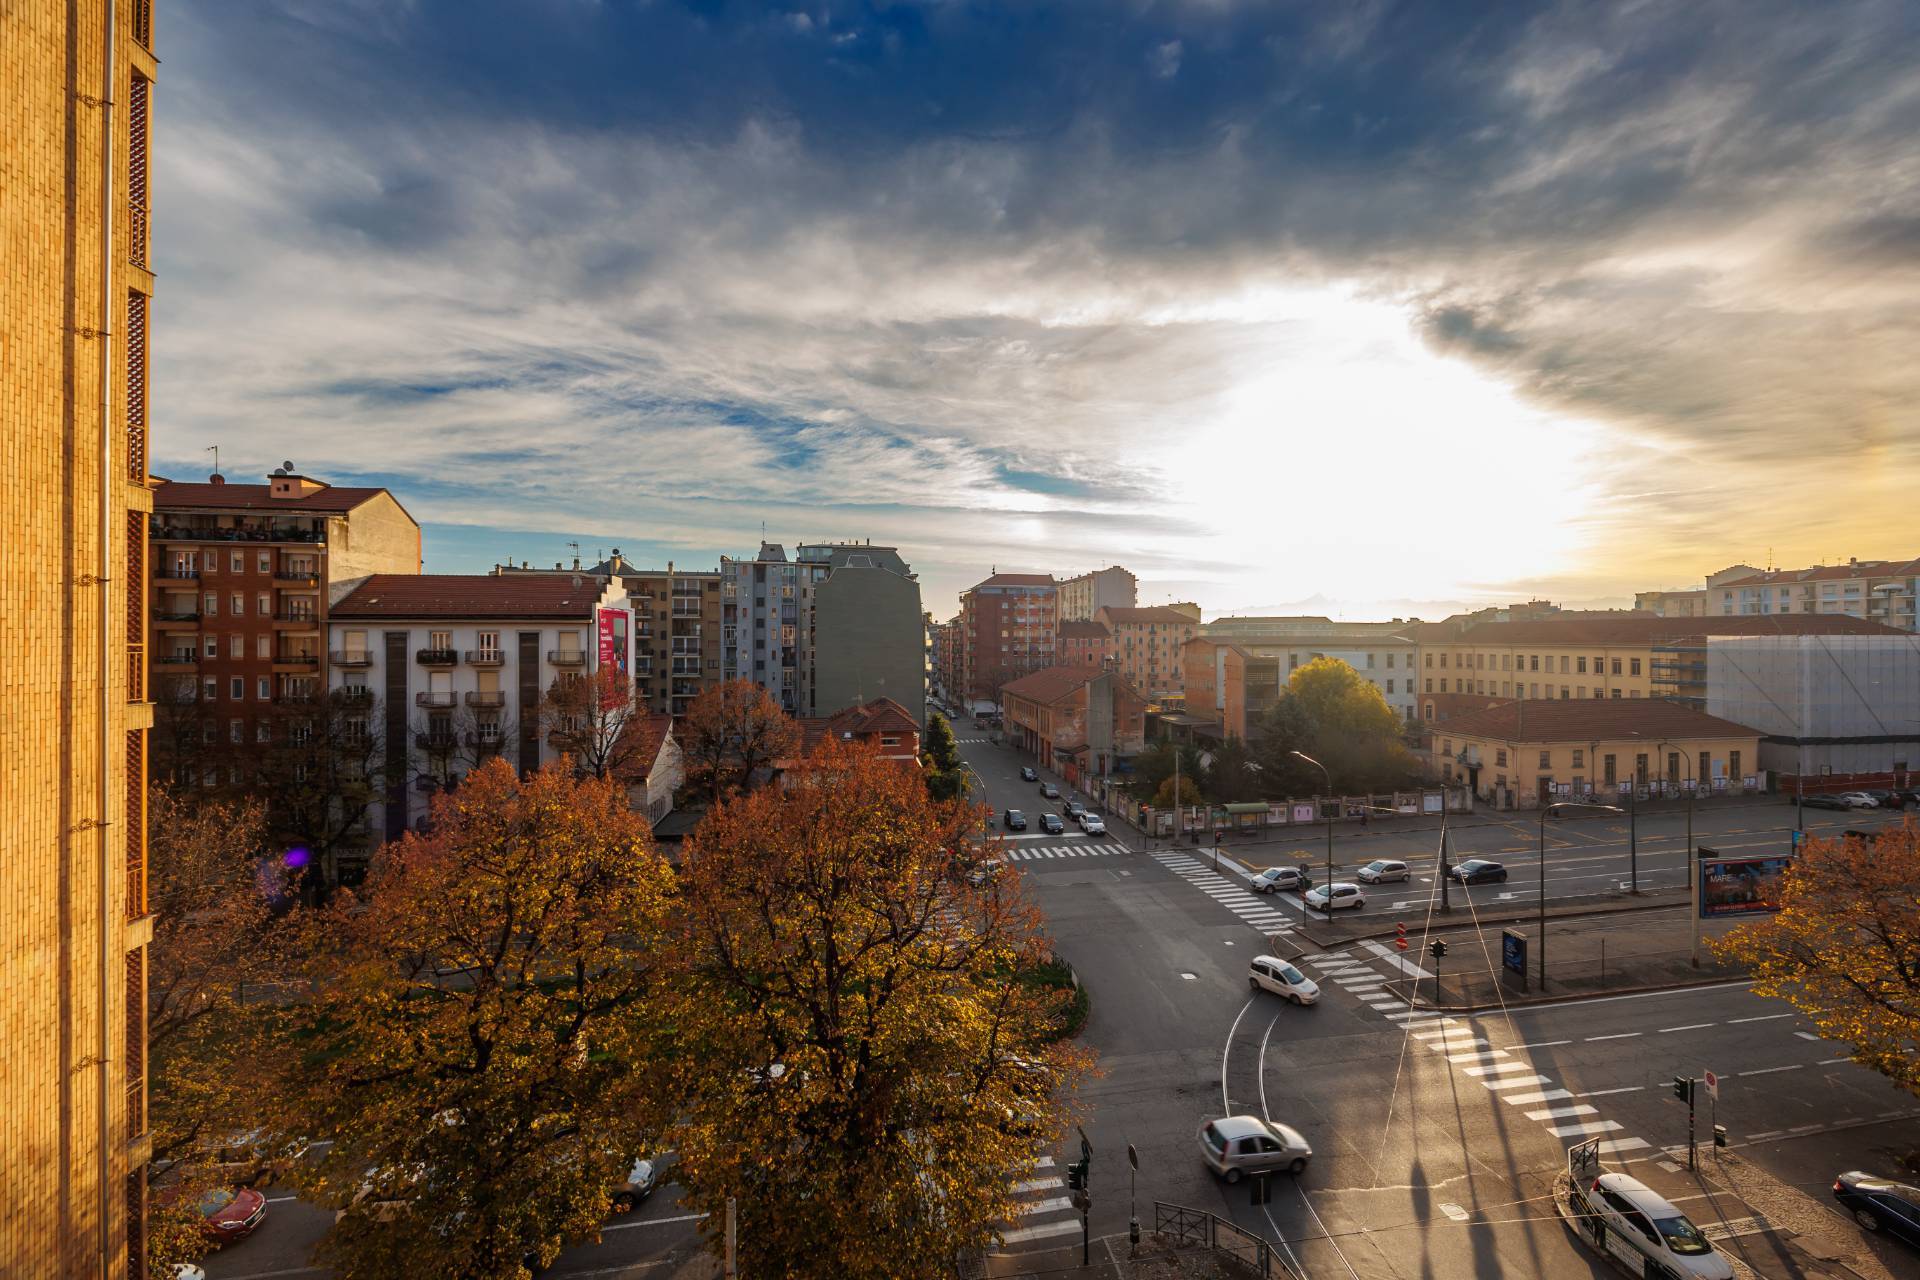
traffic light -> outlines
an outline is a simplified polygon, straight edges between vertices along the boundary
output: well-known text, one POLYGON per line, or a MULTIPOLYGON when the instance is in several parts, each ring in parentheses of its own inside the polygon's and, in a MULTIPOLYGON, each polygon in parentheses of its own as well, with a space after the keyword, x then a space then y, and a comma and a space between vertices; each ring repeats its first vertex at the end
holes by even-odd
POLYGON ((1683 1077, 1674 1077, 1673 1082, 1673 1091, 1676 1099, 1691 1104, 1692 1100, 1692 1089, 1694 1082, 1691 1078, 1683 1077))
POLYGON ((1084 1159, 1070 1163, 1067 1167, 1067 1184, 1070 1190, 1081 1191, 1086 1190, 1088 1179, 1088 1162, 1084 1159))
POLYGON ((1435 940, 1431 943, 1430 951, 1433 958, 1437 961, 1443 958, 1447 953, 1447 944, 1441 940, 1435 940))
POLYGON ((1715 1147, 1723 1148, 1727 1146, 1727 1134, 1725 1126, 1716 1124, 1713 1128, 1713 1142, 1715 1147))

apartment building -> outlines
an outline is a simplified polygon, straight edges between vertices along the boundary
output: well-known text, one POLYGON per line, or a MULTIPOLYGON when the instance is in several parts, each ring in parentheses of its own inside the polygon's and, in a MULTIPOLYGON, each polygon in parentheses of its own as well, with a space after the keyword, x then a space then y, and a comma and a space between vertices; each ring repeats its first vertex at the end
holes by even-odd
POLYGON ((1041 765, 1059 772, 1069 785, 1089 790, 1112 772, 1114 761, 1143 751, 1146 698, 1115 672, 1082 667, 1050 666, 1011 680, 998 691, 1011 743, 1038 757, 1041 765))
POLYGON ((1197 603, 1136 608, 1104 607, 1096 612, 1095 620, 1109 629, 1115 670, 1128 682, 1154 702, 1181 692, 1181 649, 1198 631, 1202 613, 1197 603))
POLYGON ((1107 623, 1100 621, 1063 621, 1056 626, 1055 655, 1059 665, 1103 668, 1116 661, 1114 635, 1107 623))
POLYGON ((723 672, 727 679, 748 679, 761 686, 791 716, 809 715, 813 705, 810 618, 815 584, 825 576, 826 566, 790 561, 782 544, 763 543, 752 559, 721 558, 723 672))
POLYGON ((0 258, 6 262, 0 296, 0 424, 8 499, 0 513, 0 686, 7 694, 0 735, 6 766, 0 864, 5 867, 0 1013, 0 1148, 8 1196, 0 1220, 0 1271, 25 1276, 144 1277, 147 1125, 146 1024, 148 941, 145 753, 153 714, 146 687, 149 304, 155 290, 148 202, 150 123, 157 74, 151 1, 19 0, 0 9, 0 63, 7 91, 0 107, 0 258))
POLYGON ((1526 699, 1456 716, 1435 729, 1429 740, 1433 762, 1442 780, 1463 782, 1479 796, 1505 806, 1532 807, 1560 799, 1591 795, 1609 803, 1624 795, 1629 786, 1679 793, 1696 788, 1703 794, 1760 789, 1759 730, 1665 701, 1562 700, 1526 699))
POLYGON ((1129 571, 1117 565, 1058 580, 1056 612, 1060 623, 1091 621, 1102 607, 1129 608, 1137 606, 1137 578, 1129 571))
POLYGON ((961 620, 957 617, 945 622, 931 623, 929 633, 933 685, 943 699, 957 697, 960 681, 959 669, 962 628, 961 620))
POLYGON ((1373 635, 1388 636, 1403 634, 1408 624, 1400 619, 1384 622, 1357 622, 1335 621, 1323 616, 1311 615, 1283 616, 1224 616, 1203 624, 1198 635, 1225 638, 1255 637, 1270 641, 1286 639, 1309 641, 1322 636, 1338 636, 1347 637, 1373 635))
POLYGON ((1909 633, 1920 628, 1916 618, 1916 599, 1920 594, 1920 559, 1863 561, 1856 558, 1844 565, 1818 566, 1795 570, 1754 571, 1722 581, 1710 580, 1706 591, 1708 617, 1803 614, 1848 616, 1878 622, 1909 633))
POLYGON ((544 697, 558 682, 587 677, 604 667, 629 675, 634 664, 632 604, 620 579, 585 574, 379 575, 368 577, 333 607, 328 621, 331 685, 341 699, 368 707, 367 732, 379 734, 384 745, 386 794, 370 815, 365 845, 395 839, 424 818, 432 794, 497 755, 522 771, 534 770, 558 755, 540 715, 544 697))
POLYGON ((1307 637, 1250 633, 1235 636, 1195 635, 1181 649, 1181 681, 1187 714, 1214 726, 1200 731, 1246 740, 1263 712, 1280 698, 1294 670, 1323 657, 1342 661, 1379 690, 1383 699, 1403 720, 1417 716, 1416 643, 1404 635, 1368 630, 1355 633, 1323 632, 1307 637))
POLYGON ((1421 694, 1467 693, 1519 699, 1640 699, 1656 697, 1703 698, 1705 636, 1784 634, 1867 634, 1885 630, 1877 624, 1845 616, 1663 618, 1624 612, 1619 615, 1479 624, 1456 634, 1424 628, 1420 645, 1421 694))
POLYGON ((969 709, 996 706, 1000 688, 1017 677, 1056 663, 1057 586, 1050 575, 997 572, 960 595, 960 652, 958 693, 969 709))
MULTIPOLYGON (((148 538, 151 553, 153 690, 165 742, 212 737, 227 748, 268 742, 291 728, 327 683, 326 633, 330 606, 374 573, 417 574, 421 566, 420 526, 384 488, 336 487, 303 475, 287 465, 275 469, 264 484, 233 484, 217 473, 201 484, 158 480, 148 538)), ((212 785, 245 783, 245 778, 216 776, 223 770, 240 771, 249 753, 243 750, 212 753, 220 759, 184 764, 180 750, 156 753, 156 769, 173 772, 190 767, 196 776, 172 779, 212 785)))
POLYGON ((918 725, 925 723, 927 683, 924 616, 917 577, 895 548, 866 542, 803 544, 796 550, 796 560, 819 574, 813 585, 810 619, 812 664, 809 715, 886 699, 905 709, 918 725))

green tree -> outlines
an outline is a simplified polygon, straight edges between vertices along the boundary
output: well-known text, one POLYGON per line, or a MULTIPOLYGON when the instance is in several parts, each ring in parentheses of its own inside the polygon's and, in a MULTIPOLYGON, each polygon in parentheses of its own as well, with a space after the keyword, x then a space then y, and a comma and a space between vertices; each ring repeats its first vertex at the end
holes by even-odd
POLYGON ((951 727, 945 717, 936 712, 929 717, 922 759, 924 774, 929 793, 935 800, 960 800, 967 796, 969 789, 963 762, 960 757, 951 727))
POLYGON ((861 745, 828 741, 786 778, 788 786, 735 797, 711 812, 683 849, 680 953, 687 965, 675 1020, 682 1083, 674 1143, 688 1208, 706 1212, 710 1241, 736 1198, 742 1275, 851 1280, 947 1276, 962 1251, 984 1247, 1016 1211, 1014 1192, 1065 1128, 1065 1098, 1086 1065, 1085 1053, 1052 1037, 1071 1012, 1071 993, 1013 978, 1046 958, 1038 914, 1023 898, 1018 877, 993 874, 974 838, 977 810, 932 800, 918 780, 861 745))
POLYGON ((1169 775, 1155 792, 1151 803, 1156 810, 1169 810, 1179 805, 1192 806, 1206 803, 1200 784, 1184 771, 1177 781, 1177 794, 1175 777, 1169 775))
POLYGON ((1282 766, 1274 770, 1291 794, 1322 791, 1327 784, 1318 771, 1290 757, 1289 752, 1302 749, 1327 767, 1336 792, 1365 792, 1386 790, 1409 784, 1419 777, 1418 763, 1406 744, 1402 720, 1387 704, 1379 688, 1341 660, 1321 657, 1293 671, 1282 699, 1261 720, 1262 738, 1255 751, 1263 766, 1282 766))
POLYGON ((523 1277, 528 1260, 550 1264, 566 1239, 595 1233, 631 1160, 652 1148, 666 1105, 654 1035, 660 937, 667 924, 673 877, 615 779, 577 778, 555 764, 525 778, 495 759, 433 802, 431 832, 386 846, 375 858, 364 901, 344 901, 319 914, 305 937, 308 991, 294 1040, 300 1056, 278 1081, 279 1132, 332 1137, 334 1144, 295 1163, 289 1174, 303 1193, 341 1213, 317 1249, 321 1260, 354 1277, 523 1277))

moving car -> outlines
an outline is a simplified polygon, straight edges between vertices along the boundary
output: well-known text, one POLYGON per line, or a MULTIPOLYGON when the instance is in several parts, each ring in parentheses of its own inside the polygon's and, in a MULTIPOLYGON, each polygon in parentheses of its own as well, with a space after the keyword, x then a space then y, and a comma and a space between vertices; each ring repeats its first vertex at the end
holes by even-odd
POLYGON ((1059 834, 1065 832, 1065 824, 1058 814, 1051 812, 1043 812, 1038 819, 1042 831, 1051 834, 1059 834))
POLYGON ((1201 1127, 1198 1134, 1204 1160, 1212 1170, 1230 1184, 1239 1182, 1244 1175, 1285 1169, 1297 1175, 1304 1170, 1313 1152, 1302 1134, 1288 1126, 1269 1123, 1257 1116, 1241 1115, 1210 1121, 1201 1127))
POLYGON ((1103 818, 1098 815, 1087 812, 1083 812, 1078 818, 1080 827, 1084 833, 1091 835, 1104 835, 1107 830, 1103 818))
POLYGON ((1255 893, 1267 893, 1282 890, 1304 890, 1310 886, 1311 880, 1294 867, 1271 867, 1249 877, 1249 888, 1255 893))
POLYGON ((1478 883, 1505 883, 1509 874, 1502 863, 1477 858, 1464 861, 1450 868, 1450 875, 1459 883, 1468 885, 1478 883))
MULTIPOLYGON (((240 1240, 251 1234, 266 1217, 266 1199, 260 1191, 246 1187, 214 1187, 199 1191, 192 1205, 202 1217, 201 1230, 208 1239, 222 1245, 240 1240)), ((187 1187, 177 1184, 155 1192, 155 1198, 162 1203, 170 1203, 187 1194, 187 1187)))
POLYGON ((1360 869, 1356 874, 1357 879, 1363 883, 1374 884, 1393 882, 1407 882, 1410 877, 1409 868, 1405 862, 1394 860, 1376 859, 1360 869))
POLYGON ((1309 908, 1329 911, 1345 908, 1358 908, 1364 904, 1365 898, 1358 885, 1346 882, 1336 882, 1331 885, 1309 890, 1304 896, 1304 902, 1309 908))
POLYGON ((1298 1005, 1311 1005, 1317 1003, 1319 992, 1317 984, 1288 962, 1272 956, 1258 956, 1253 959, 1250 966, 1250 986, 1255 990, 1266 990, 1287 998, 1298 1005))
POLYGON ((1728 1261, 1681 1211, 1642 1182, 1626 1174, 1609 1173, 1596 1178, 1583 1199, 1606 1228, 1600 1247, 1632 1268, 1636 1266, 1652 1274, 1645 1261, 1649 1257, 1666 1269, 1661 1274, 1675 1274, 1695 1280, 1733 1280, 1734 1272, 1728 1261))
POLYGON ((1085 807, 1079 800, 1067 800, 1063 807, 1067 816, 1077 820, 1085 811, 1085 807))
POLYGON ((1834 1196, 1861 1227, 1868 1231, 1883 1231, 1920 1249, 1920 1187, 1878 1178, 1861 1171, 1849 1171, 1837 1176, 1832 1189, 1834 1196))
POLYGON ((1037 772, 1032 766, 1021 766, 1020 773, 1021 780, 1029 782, 1038 782, 1038 776, 1037 772))
POLYGON ((1057 799, 1061 796, 1057 787, 1052 782, 1041 782, 1039 786, 1039 792, 1044 798, 1051 799, 1057 799))
POLYGON ((1006 829, 1011 831, 1018 830, 1026 830, 1028 826, 1027 820, 1021 810, 1014 809, 1007 809, 1003 816, 1003 822, 1006 829))
POLYGON ((658 1183, 658 1169, 653 1160, 640 1158, 633 1161, 623 1184, 613 1192, 611 1205, 612 1211, 617 1214, 624 1214, 632 1211, 652 1193, 658 1183))

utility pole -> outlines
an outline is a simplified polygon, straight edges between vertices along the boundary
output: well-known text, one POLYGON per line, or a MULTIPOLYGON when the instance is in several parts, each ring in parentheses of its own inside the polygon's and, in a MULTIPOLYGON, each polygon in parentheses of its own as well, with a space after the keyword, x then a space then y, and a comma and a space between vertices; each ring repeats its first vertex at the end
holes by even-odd
POLYGON ((736 1239, 737 1225, 736 1202, 735 1197, 728 1197, 726 1204, 726 1223, 724 1273, 728 1280, 735 1280, 738 1274, 736 1259, 736 1239))
MULTIPOLYGON (((1325 819, 1327 826, 1327 872, 1324 887, 1328 916, 1331 920, 1332 906, 1332 887, 1334 879, 1334 815, 1327 815, 1325 819)), ((1333 791, 1330 772, 1324 764, 1300 751, 1293 750, 1289 754, 1321 770, 1329 793, 1333 791)))

